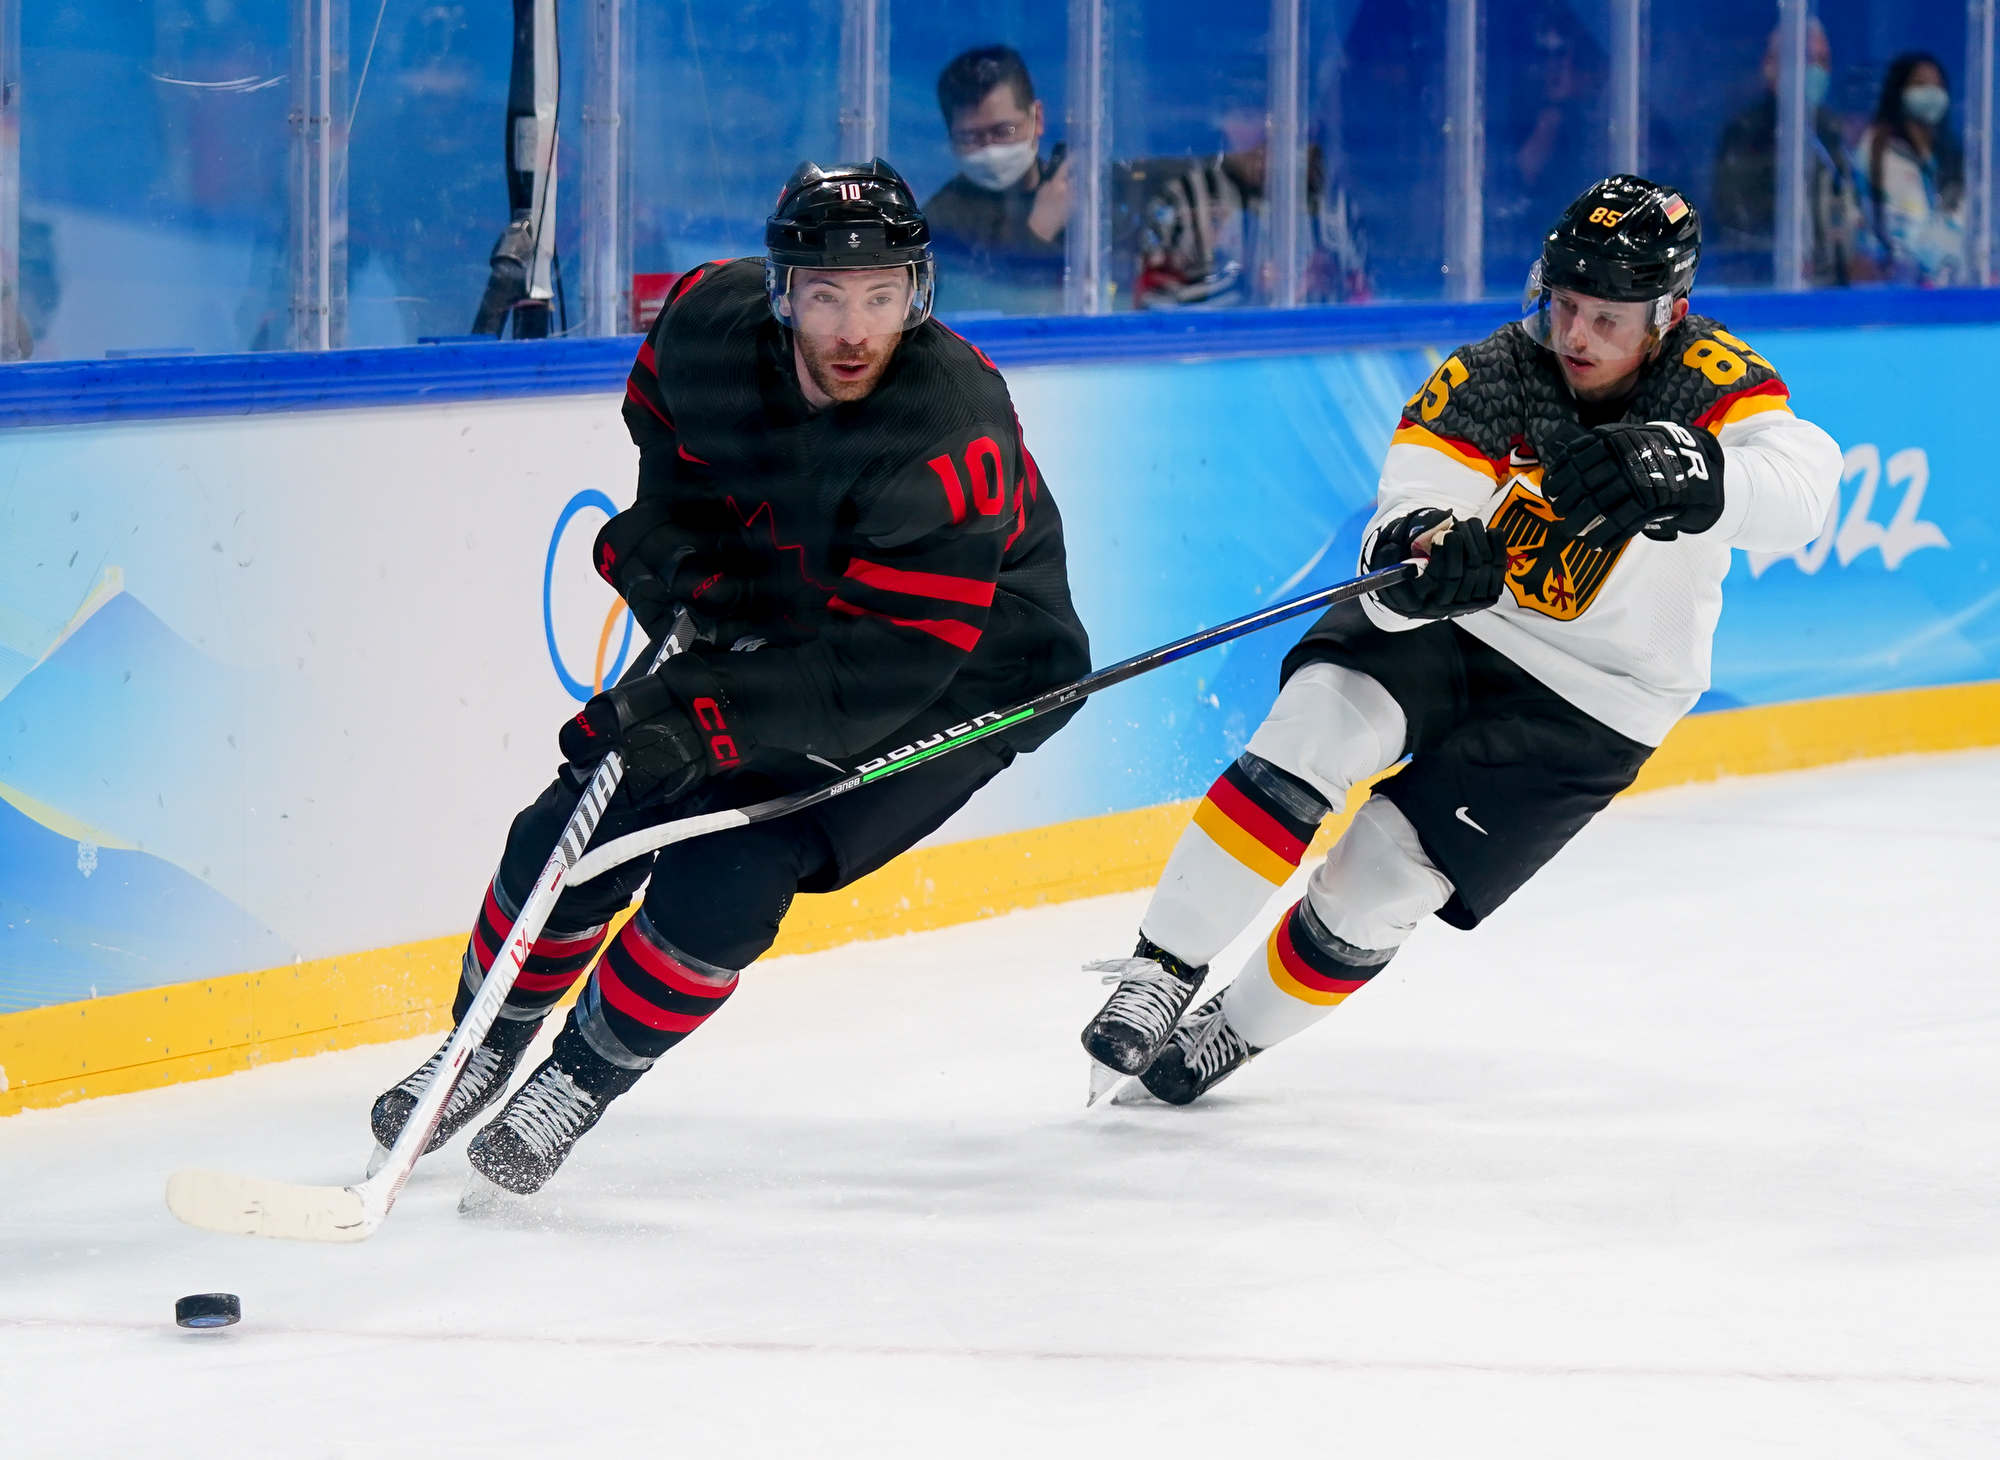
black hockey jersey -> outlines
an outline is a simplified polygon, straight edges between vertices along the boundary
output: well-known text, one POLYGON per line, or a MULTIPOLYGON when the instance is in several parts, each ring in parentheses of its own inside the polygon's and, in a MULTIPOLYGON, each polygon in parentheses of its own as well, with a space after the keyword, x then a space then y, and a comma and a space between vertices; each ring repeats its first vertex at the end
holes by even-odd
MULTIPOLYGON (((637 501, 599 536, 598 570, 621 592, 635 562, 664 577, 685 547, 753 591, 754 615, 737 630, 767 641, 752 652, 701 651, 745 732, 763 747, 849 760, 918 722, 959 720, 1027 698, 1088 672, 1088 640, 1071 603, 1060 514, 1025 442, 1001 374, 981 352, 933 319, 905 334, 876 388, 864 399, 812 410, 797 383, 789 335, 770 315, 760 258, 711 263, 680 279, 641 349, 628 381, 624 416, 641 456, 637 501)), ((1030 720, 1008 738, 1019 749, 1033 748, 1064 723, 1054 716, 1030 720)))

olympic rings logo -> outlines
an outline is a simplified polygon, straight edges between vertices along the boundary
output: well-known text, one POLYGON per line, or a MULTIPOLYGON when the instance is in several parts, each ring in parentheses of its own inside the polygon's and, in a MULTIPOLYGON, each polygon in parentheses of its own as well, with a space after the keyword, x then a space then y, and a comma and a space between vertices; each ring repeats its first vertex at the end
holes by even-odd
POLYGON ((614 598, 598 636, 594 662, 588 682, 570 672, 557 641, 553 619, 553 585, 557 555, 567 527, 578 514, 587 509, 599 510, 608 518, 617 514, 618 508, 604 492, 588 488, 572 497, 560 514, 551 535, 546 558, 542 594, 542 607, 546 642, 552 665, 561 684, 578 702, 585 702, 608 682, 615 682, 625 667, 632 642, 633 620, 622 600, 614 598), (614 660, 607 668, 606 659, 611 637, 622 618, 622 633, 614 660))

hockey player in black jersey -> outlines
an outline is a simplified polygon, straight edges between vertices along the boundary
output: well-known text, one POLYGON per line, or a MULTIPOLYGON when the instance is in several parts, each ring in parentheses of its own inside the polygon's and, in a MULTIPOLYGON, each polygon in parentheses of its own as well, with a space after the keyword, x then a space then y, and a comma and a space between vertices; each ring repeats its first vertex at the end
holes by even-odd
POLYGON ((1428 556, 1417 580, 1326 613, 1284 661, 1282 689, 1268 717, 1200 804, 1143 916, 1136 955, 1096 965, 1117 988, 1084 1034, 1097 1092, 1127 1074, 1165 1101, 1187 1104, 1263 1049, 1305 1029, 1375 977, 1428 914, 1469 930, 1500 905, 1622 790, 1705 687, 1731 547, 1790 551, 1820 531, 1841 476, 1841 451, 1823 431, 1796 416, 1778 372, 1746 342, 1688 309, 1701 244, 1696 211, 1674 190, 1625 175, 1593 185, 1559 219, 1529 280, 1523 318, 1448 356, 1407 405, 1391 442, 1361 554, 1364 569, 1428 556), (1235 981, 1188 1014, 1209 962, 1253 921, 1351 787, 1408 756, 1408 765, 1381 783, 1235 981))
MULTIPOLYGON (((709 640, 592 698, 559 736, 567 770, 515 822, 465 952, 454 1011, 462 1018, 598 760, 616 747, 628 768, 592 845, 661 822, 822 784, 842 766, 1078 677, 1088 669, 1087 639, 1070 601, 1060 514, 1020 431, 1003 378, 982 353, 931 318, 934 277, 927 225, 902 177, 880 159, 866 166, 799 167, 767 223, 767 257, 711 263, 681 278, 639 352, 622 411, 641 455, 637 500, 599 533, 595 563, 653 638, 689 610, 709 640)), ((504 1093, 521 1054, 565 990, 588 978, 547 1059, 470 1144, 472 1167, 495 1185, 524 1194, 540 1188, 613 1099, 723 1004, 746 966, 769 948, 795 892, 834 891, 884 864, 936 828, 1017 755, 1047 739, 1064 717, 1038 717, 1021 727, 798 814, 675 845, 563 893, 485 1041, 466 1066, 429 1148, 435 1149, 504 1093), (606 947, 606 926, 650 875, 642 907, 606 947)), ((389 1145, 437 1070, 442 1051, 374 1103, 372 1128, 389 1145)))

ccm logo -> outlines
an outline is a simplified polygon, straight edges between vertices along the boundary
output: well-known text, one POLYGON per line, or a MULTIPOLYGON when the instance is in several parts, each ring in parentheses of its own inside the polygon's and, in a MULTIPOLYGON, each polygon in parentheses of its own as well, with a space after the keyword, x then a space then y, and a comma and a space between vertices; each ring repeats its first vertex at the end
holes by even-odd
POLYGON ((709 753, 719 769, 739 765, 741 759, 732 737, 726 733, 728 727, 720 706, 713 698, 699 696, 692 704, 695 720, 702 730, 708 733, 709 753))

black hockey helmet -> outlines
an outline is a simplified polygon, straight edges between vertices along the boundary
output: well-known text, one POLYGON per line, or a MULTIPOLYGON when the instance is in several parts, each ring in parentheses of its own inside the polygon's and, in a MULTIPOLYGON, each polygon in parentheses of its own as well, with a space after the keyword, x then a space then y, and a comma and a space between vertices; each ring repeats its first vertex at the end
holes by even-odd
POLYGON ((767 288, 775 316, 788 327, 793 321, 789 297, 793 269, 828 270, 909 267, 913 286, 905 329, 914 328, 929 316, 935 287, 935 268, 928 224, 908 184, 891 164, 879 157, 866 164, 840 164, 826 169, 810 161, 801 163, 784 186, 765 227, 767 288))
POLYGON ((1700 254, 1699 213, 1677 191, 1644 178, 1626 174, 1605 178, 1584 191, 1565 211, 1545 238, 1541 257, 1531 270, 1523 302, 1524 322, 1532 335, 1546 344, 1546 309, 1550 289, 1560 288, 1607 301, 1652 303, 1651 323, 1656 332, 1663 332, 1671 317, 1673 300, 1690 293, 1700 254))

